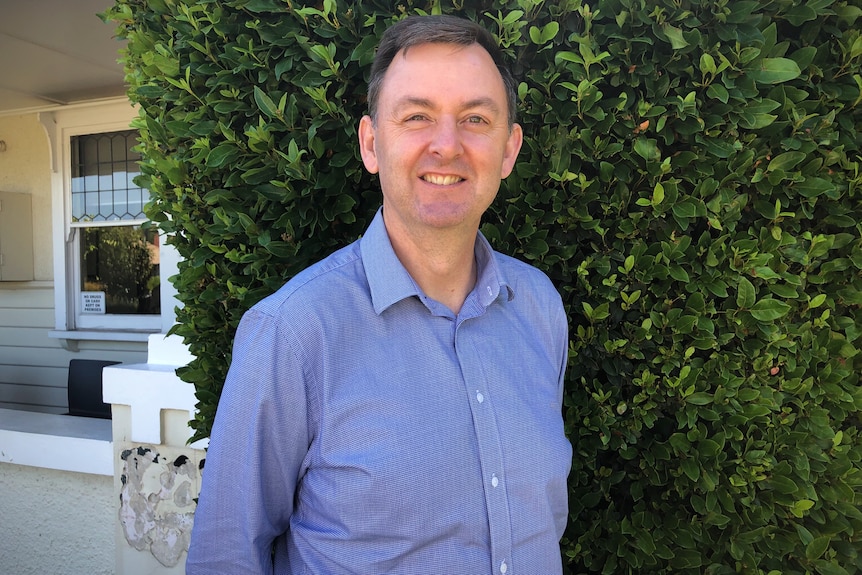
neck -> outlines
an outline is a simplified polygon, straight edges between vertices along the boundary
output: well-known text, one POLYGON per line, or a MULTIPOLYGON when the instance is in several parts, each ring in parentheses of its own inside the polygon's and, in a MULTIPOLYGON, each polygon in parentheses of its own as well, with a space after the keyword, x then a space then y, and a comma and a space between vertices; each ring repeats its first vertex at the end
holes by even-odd
POLYGON ((456 314, 460 311, 467 296, 473 289, 477 280, 477 271, 474 253, 477 229, 469 236, 463 233, 451 234, 435 234, 433 238, 417 237, 415 233, 410 235, 394 233, 387 228, 394 251, 413 279, 426 295, 445 305, 456 314))

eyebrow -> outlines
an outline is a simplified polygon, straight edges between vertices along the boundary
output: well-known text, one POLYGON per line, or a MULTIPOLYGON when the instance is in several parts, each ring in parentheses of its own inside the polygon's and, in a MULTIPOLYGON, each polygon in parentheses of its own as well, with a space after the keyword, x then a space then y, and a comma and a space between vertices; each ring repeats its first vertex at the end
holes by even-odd
MULTIPOLYGON (((434 105, 429 99, 419 97, 407 96, 396 102, 394 109, 396 114, 405 108, 412 107, 416 107, 424 109, 433 109, 434 105)), ((500 114, 501 110, 494 100, 488 97, 480 97, 468 101, 461 105, 461 110, 469 110, 479 108, 485 108, 496 114, 500 114)))

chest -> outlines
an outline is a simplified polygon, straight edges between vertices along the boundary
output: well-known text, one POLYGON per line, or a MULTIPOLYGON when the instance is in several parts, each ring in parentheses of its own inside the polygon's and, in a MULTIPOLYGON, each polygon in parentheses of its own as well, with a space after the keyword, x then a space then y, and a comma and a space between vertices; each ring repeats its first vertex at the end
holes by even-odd
POLYGON ((516 318, 484 316, 457 324, 451 319, 436 316, 418 326, 393 313, 354 332, 342 330, 326 334, 331 345, 314 348, 336 350, 312 361, 312 442, 307 471, 352 472, 370 479, 373 491, 435 489, 436 476, 481 483, 483 458, 501 466, 503 455, 511 462, 522 462, 528 473, 543 473, 552 459, 567 449, 563 435, 558 394, 561 350, 516 318))

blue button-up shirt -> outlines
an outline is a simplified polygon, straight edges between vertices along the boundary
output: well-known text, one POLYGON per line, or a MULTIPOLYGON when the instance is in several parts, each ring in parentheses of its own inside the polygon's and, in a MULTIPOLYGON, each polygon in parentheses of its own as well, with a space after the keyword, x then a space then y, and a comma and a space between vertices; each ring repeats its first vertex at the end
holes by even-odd
POLYGON ((567 355, 567 323, 559 296, 545 275, 528 265, 493 251, 480 233, 475 250, 479 279, 458 314, 424 295, 395 255, 379 212, 363 238, 302 272, 244 315, 236 335, 232 361, 213 427, 187 565, 188 575, 211 573, 347 574, 550 575, 561 572, 560 540, 567 521, 567 480, 572 453, 562 425, 562 384, 567 355))

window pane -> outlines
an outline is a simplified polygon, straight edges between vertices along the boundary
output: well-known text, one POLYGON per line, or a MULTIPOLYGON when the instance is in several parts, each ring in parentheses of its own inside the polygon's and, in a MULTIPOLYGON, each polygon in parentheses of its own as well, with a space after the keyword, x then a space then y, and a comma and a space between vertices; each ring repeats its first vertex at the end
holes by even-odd
POLYGON ((140 174, 137 163, 141 155, 131 150, 137 141, 137 131, 118 132, 86 135, 71 138, 72 174, 72 222, 99 221, 137 220, 145 219, 143 212, 143 202, 134 201, 130 203, 129 198, 148 198, 148 192, 135 185, 132 180, 140 174), (88 193, 86 200, 81 200, 76 197, 88 193))
MULTIPOLYGON (((99 210, 99 193, 95 191, 85 193, 85 213, 90 214, 97 214, 99 210)), ((91 217, 88 219, 91 220, 95 218, 91 217)), ((74 206, 74 200, 73 203, 74 206)))
POLYGON ((104 314, 160 314, 159 285, 159 238, 155 230, 143 230, 138 226, 80 227, 80 260, 82 284, 81 291, 103 293, 105 302, 104 314))

